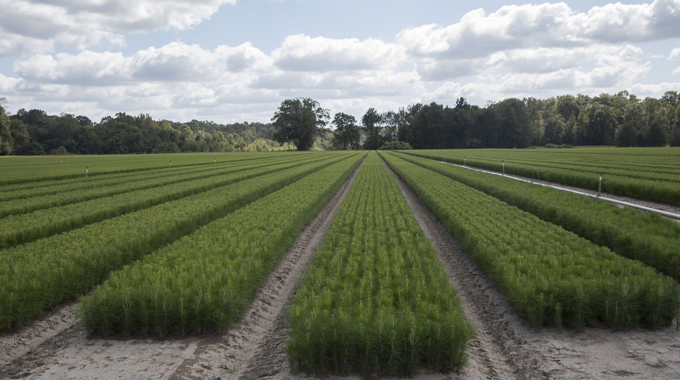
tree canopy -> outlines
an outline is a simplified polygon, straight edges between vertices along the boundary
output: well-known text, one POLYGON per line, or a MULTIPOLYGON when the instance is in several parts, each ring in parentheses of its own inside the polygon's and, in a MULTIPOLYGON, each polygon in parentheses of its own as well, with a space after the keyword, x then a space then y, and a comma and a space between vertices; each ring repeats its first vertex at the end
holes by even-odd
POLYGON ((336 113, 332 122, 335 128, 332 139, 332 145, 337 149, 347 150, 348 149, 358 149, 360 146, 361 133, 360 128, 356 123, 355 117, 344 113, 336 113))
POLYGON ((327 131, 326 126, 330 117, 329 110, 322 108, 318 102, 310 98, 296 98, 283 101, 271 120, 272 120, 275 131, 273 138, 280 143, 289 142, 294 144, 300 150, 308 150, 312 148, 316 137, 320 135, 324 135, 327 131))
POLYGON ((361 126, 357 126, 354 116, 338 112, 333 119, 334 130, 329 140, 326 127, 329 122, 329 110, 322 108, 318 102, 307 97, 285 100, 274 115, 272 124, 250 123, 219 124, 209 121, 192 120, 185 123, 152 119, 148 114, 132 115, 121 113, 105 117, 98 124, 86 116, 68 114, 50 115, 39 109, 21 110, 12 115, 5 112, 5 99, 0 97, 0 154, 36 155, 49 153, 100 154, 274 150, 323 148, 348 149, 377 149, 388 143, 397 141, 407 143, 415 149, 458 148, 518 148, 550 144, 559 145, 680 146, 680 93, 668 90, 662 97, 641 99, 625 90, 614 95, 604 94, 595 97, 566 95, 543 99, 527 98, 523 99, 509 98, 496 103, 490 102, 484 107, 469 104, 464 98, 458 98, 452 107, 434 102, 427 104, 419 103, 381 113, 371 106, 361 118, 361 126))

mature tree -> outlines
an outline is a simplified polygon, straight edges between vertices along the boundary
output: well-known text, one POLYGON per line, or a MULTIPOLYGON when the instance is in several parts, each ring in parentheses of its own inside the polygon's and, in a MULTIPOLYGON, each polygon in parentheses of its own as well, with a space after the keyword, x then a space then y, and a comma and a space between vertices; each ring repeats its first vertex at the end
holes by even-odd
POLYGON ((12 153, 13 149, 14 142, 11 131, 11 126, 9 117, 6 114, 5 108, 1 105, 7 100, 4 97, 0 99, 0 155, 8 155, 12 153))
POLYGON ((327 130, 325 127, 329 119, 329 110, 322 108, 318 102, 310 98, 297 98, 293 99, 284 100, 277 111, 272 118, 273 125, 276 130, 272 138, 280 143, 290 142, 297 146, 298 150, 308 150, 312 148, 317 135, 326 134, 327 130))
POLYGON ((560 144, 564 143, 563 136, 564 138, 566 126, 562 117, 561 114, 554 114, 545 122, 545 126, 544 137, 545 143, 560 144))
POLYGON ((397 111, 389 111, 383 114, 382 117, 384 126, 383 131, 383 138, 386 142, 397 141, 398 139, 398 133, 401 128, 405 128, 410 122, 408 113, 406 109, 402 107, 397 111))
POLYGON ((382 144, 382 129, 381 125, 382 121, 382 115, 377 112, 374 108, 369 108, 367 112, 363 115, 362 120, 362 124, 366 135, 366 139, 364 143, 364 149, 371 150, 375 150, 379 149, 382 144))
POLYGON ((663 127, 660 122, 659 118, 655 118, 649 125, 649 128, 647 134, 647 145, 657 147, 666 145, 666 134, 663 127))
POLYGON ((356 123, 355 117, 344 113, 336 113, 332 122, 335 127, 333 133, 332 142, 333 146, 340 148, 343 150, 358 148, 361 136, 360 132, 360 128, 356 123))
POLYGON ((594 104, 589 110, 589 122, 587 126, 587 132, 586 145, 613 145, 615 137, 615 132, 618 125, 613 110, 605 105, 601 104, 594 104))
POLYGON ((627 121, 617 130, 615 141, 616 146, 623 147, 627 147, 636 146, 637 142, 637 132, 635 128, 631 122, 627 121))

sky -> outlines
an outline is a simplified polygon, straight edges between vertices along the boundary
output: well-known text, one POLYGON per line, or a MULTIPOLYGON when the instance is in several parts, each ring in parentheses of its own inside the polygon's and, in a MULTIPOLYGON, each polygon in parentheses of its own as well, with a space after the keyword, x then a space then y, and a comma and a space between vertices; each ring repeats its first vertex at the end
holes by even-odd
POLYGON ((96 121, 119 112, 151 114, 152 118, 179 121, 208 120, 220 123, 243 122, 268 122, 283 99, 311 96, 332 113, 344 112, 359 118, 372 106, 382 113, 422 101, 453 105, 460 96, 479 106, 511 97, 547 98, 567 94, 595 95, 626 90, 640 97, 659 97, 666 91, 680 91, 680 0, 632 1, 570 1, 558 3, 532 3, 493 1, 256 0, 0 0, 0 97, 6 97, 5 109, 14 114, 19 108, 44 110, 49 114, 67 113, 87 116, 96 121))

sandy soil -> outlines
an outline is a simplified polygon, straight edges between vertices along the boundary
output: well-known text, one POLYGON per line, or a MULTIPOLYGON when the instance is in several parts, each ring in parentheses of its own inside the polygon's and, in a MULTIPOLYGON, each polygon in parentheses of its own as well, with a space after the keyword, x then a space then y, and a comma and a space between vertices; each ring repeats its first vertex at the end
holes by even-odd
POLYGON ((278 351, 278 346, 271 344, 279 322, 283 320, 287 309, 302 274, 310 262, 358 172, 358 166, 336 194, 310 224, 306 227, 275 270, 270 275, 240 322, 224 336, 202 336, 163 340, 143 339, 118 340, 112 339, 90 339, 77 319, 77 305, 73 303, 60 307, 49 315, 20 330, 0 336, 0 379, 15 378, 40 379, 239 379, 248 368, 262 369, 262 365, 253 363, 265 364, 268 350, 278 351))
MULTIPOLYGON (((132 339, 128 340, 89 339, 77 319, 75 303, 66 305, 27 327, 0 337, 0 378, 59 379, 299 379, 308 377, 291 373, 286 359, 285 342, 290 332, 285 315, 301 276, 308 265, 356 175, 355 171, 332 200, 303 232, 275 270, 269 277, 239 324, 224 336, 202 336, 163 340, 132 339)), ((657 331, 637 330, 621 332, 592 328, 579 332, 544 329, 536 332, 523 322, 509 306, 503 296, 429 210, 402 181, 395 176, 409 205, 443 263, 464 305, 466 317, 475 328, 476 336, 471 344, 469 365, 457 374, 422 373, 416 377, 421 380, 462 379, 611 379, 625 377, 637 379, 680 379, 680 333, 673 327, 657 331)))
MULTIPOLYGON (((668 204, 650 201, 608 193, 601 193, 601 198, 607 198, 639 205, 664 211, 674 213, 680 215, 680 207, 675 205, 668 204)), ((554 186, 570 190, 577 191, 593 195, 597 195, 597 191, 589 189, 561 184, 561 183, 546 181, 529 177, 520 176, 512 174, 506 174, 505 177, 516 178, 538 184, 554 186)), ((438 162, 455 166, 479 171, 489 173, 498 174, 499 172, 447 162, 439 161, 438 162)), ((606 181, 606 176, 602 181, 606 181)))

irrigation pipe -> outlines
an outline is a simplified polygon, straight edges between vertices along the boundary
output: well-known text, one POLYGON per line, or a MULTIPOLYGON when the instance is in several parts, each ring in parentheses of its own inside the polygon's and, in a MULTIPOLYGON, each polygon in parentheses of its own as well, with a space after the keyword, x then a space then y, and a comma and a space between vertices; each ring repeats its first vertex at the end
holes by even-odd
POLYGON ((502 174, 497 172, 485 170, 443 161, 439 161, 440 163, 449 164, 458 167, 495 175, 501 176, 524 182, 530 183, 576 194, 582 195, 601 200, 645 211, 657 213, 666 217, 680 220, 680 214, 677 214, 656 209, 627 202, 599 196, 556 186, 535 182, 502 174))

